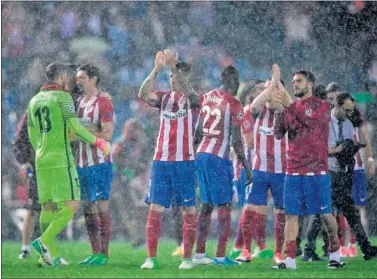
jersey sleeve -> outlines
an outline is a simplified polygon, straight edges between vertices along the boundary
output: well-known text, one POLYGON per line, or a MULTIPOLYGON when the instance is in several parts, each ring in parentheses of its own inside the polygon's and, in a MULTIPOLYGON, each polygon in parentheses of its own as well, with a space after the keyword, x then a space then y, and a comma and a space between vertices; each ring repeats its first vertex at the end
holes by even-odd
POLYGON ((28 108, 27 111, 27 121, 28 131, 29 139, 31 143, 34 150, 36 150, 37 146, 37 138, 34 124, 30 110, 30 108, 28 108))
POLYGON ((233 98, 231 103, 231 115, 232 125, 236 126, 240 126, 242 125, 243 117, 243 108, 240 102, 237 100, 233 98))
POLYGON ((244 108, 244 117, 242 122, 242 126, 241 126, 243 133, 251 133, 253 129, 254 120, 253 119, 250 110, 245 110, 244 108))
POLYGON ((63 116, 64 121, 66 121, 71 132, 73 132, 76 137, 86 142, 91 143, 91 144, 95 142, 96 138, 94 135, 89 132, 80 124, 79 120, 76 115, 75 108, 72 97, 68 94, 66 94, 60 98, 59 103, 63 116))
POLYGON ((107 98, 101 98, 99 105, 99 114, 100 122, 104 123, 105 122, 113 122, 113 106, 111 100, 107 98))

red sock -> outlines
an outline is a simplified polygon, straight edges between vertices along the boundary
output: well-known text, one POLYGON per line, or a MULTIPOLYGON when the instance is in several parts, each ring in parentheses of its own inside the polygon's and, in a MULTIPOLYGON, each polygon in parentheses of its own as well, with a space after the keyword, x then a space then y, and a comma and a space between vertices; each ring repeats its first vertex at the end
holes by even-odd
POLYGON ((285 236, 284 238, 285 222, 285 214, 283 213, 275 213, 274 220, 275 220, 274 224, 275 242, 275 253, 281 253, 284 243, 285 236))
POLYGON ((196 248, 196 252, 199 253, 205 253, 205 247, 206 241, 208 237, 210 227, 211 219, 211 213, 210 215, 206 215, 202 213, 199 213, 198 218, 198 231, 196 248))
POLYGON ((338 216, 338 234, 339 238, 340 246, 345 246, 346 244, 346 238, 347 222, 345 217, 341 214, 339 215, 338 216))
POLYGON ((111 236, 111 218, 110 214, 108 210, 106 210, 106 211, 98 213, 100 221, 100 227, 101 247, 101 253, 108 256, 108 249, 111 236))
POLYGON ((216 256, 217 257, 225 257, 226 253, 226 246, 230 235, 231 229, 231 209, 226 206, 222 206, 218 208, 217 230, 218 236, 218 238, 216 256))
POLYGON ((246 210, 246 208, 243 212, 242 217, 242 231, 244 242, 244 249, 247 249, 250 253, 252 241, 253 237, 252 220, 255 212, 254 211, 246 210))
POLYGON ((183 258, 191 258, 193 246, 196 238, 197 228, 197 215, 198 214, 195 213, 191 214, 185 214, 183 217, 184 221, 183 228, 183 239, 184 253, 183 258))
POLYGON ((241 217, 239 219, 237 233, 235 241, 234 247, 238 249, 242 249, 244 243, 243 239, 242 226, 242 214, 241 217))
POLYGON ((252 224, 254 228, 254 236, 258 246, 261 251, 265 249, 266 249, 266 222, 267 216, 263 214, 255 213, 253 217, 253 221, 252 224))
POLYGON ((350 230, 349 234, 350 238, 349 243, 352 244, 356 244, 356 240, 354 235, 350 230))
POLYGON ((285 251, 286 257, 291 257, 289 258, 295 259, 296 255, 296 240, 292 240, 290 241, 285 241, 286 247, 285 246, 285 251))
POLYGON ((157 251, 158 241, 160 236, 161 230, 161 212, 150 210, 149 213, 146 226, 146 234, 148 249, 148 257, 156 257, 157 251))
POLYGON ((99 254, 101 251, 101 245, 99 229, 99 225, 98 214, 96 213, 91 213, 87 214, 84 214, 85 222, 89 239, 91 246, 92 250, 92 254, 99 254))

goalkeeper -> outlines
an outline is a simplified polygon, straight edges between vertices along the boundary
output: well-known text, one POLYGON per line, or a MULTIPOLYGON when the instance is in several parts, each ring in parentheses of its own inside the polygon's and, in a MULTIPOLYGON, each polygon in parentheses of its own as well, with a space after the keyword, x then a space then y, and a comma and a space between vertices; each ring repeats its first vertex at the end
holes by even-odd
POLYGON ((42 210, 40 216, 40 223, 42 230, 42 235, 31 243, 45 263, 49 265, 59 265, 59 257, 55 240, 58 235, 73 217, 79 205, 80 197, 80 187, 77 173, 70 145, 70 133, 82 140, 94 145, 102 150, 106 156, 110 152, 110 144, 104 140, 97 138, 89 132, 80 124, 75 112, 75 107, 70 93, 76 71, 76 65, 53 63, 46 68, 46 76, 49 82, 43 86, 38 94, 32 98, 28 107, 27 116, 29 137, 35 153, 35 163, 38 186, 38 194, 42 210))

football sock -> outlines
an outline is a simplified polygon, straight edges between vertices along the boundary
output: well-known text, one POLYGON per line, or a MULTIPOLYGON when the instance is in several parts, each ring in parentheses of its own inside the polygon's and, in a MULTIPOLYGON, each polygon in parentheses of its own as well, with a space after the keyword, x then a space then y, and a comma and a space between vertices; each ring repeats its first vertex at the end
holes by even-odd
POLYGON ((265 249, 266 249, 266 220, 267 216, 266 215, 255 212, 253 218, 252 227, 253 225, 254 231, 254 236, 258 246, 261 251, 265 249))
POLYGON ((149 213, 147 222, 146 227, 146 234, 148 249, 148 257, 156 257, 157 253, 157 249, 159 237, 160 237, 161 229, 161 212, 150 210, 149 213))
POLYGON ((216 257, 225 257, 226 251, 226 246, 230 235, 231 229, 231 209, 227 206, 222 206, 218 208, 217 228, 218 234, 218 239, 217 246, 216 257))
POLYGON ((286 257, 290 257, 291 259, 295 259, 296 255, 296 240, 292 240, 290 241, 285 241, 286 247, 285 246, 285 251, 286 257))
POLYGON ((285 214, 283 213, 275 213, 274 218, 274 224, 275 244, 275 253, 281 253, 284 243, 285 218, 285 214))
POLYGON ((184 253, 183 258, 191 258, 193 246, 196 239, 197 227, 197 215, 198 214, 195 213, 191 214, 185 214, 183 217, 184 221, 183 228, 183 251, 184 253))
POLYGON ((111 217, 108 209, 107 211, 99 212, 98 215, 100 220, 99 227, 100 231, 101 247, 101 253, 107 256, 108 256, 108 250, 109 244, 111 237, 111 217))
POLYGON ((43 210, 42 208, 40 215, 40 228, 42 235, 45 232, 48 227, 54 216, 54 212, 51 210, 43 210))
POLYGON ((201 212, 200 212, 198 216, 198 232, 196 248, 196 253, 205 253, 205 247, 209 232, 211 220, 211 214, 207 215, 201 212))
POLYGON ((241 217, 239 219, 237 231, 234 247, 237 249, 242 249, 244 243, 243 239, 242 226, 242 214, 241 217))
POLYGON ((42 242, 46 244, 48 247, 50 251, 50 253, 52 257, 56 257, 57 255, 57 250, 56 243, 55 241, 57 236, 65 227, 68 223, 73 217, 74 213, 71 208, 64 206, 58 211, 54 214, 54 217, 50 223, 50 224, 46 230, 42 235, 41 238, 42 242))
POLYGON ((246 210, 246 208, 243 212, 242 217, 242 231, 244 243, 244 248, 248 250, 250 253, 251 248, 252 240, 254 236, 253 233, 252 224, 252 220, 255 212, 254 211, 246 210))
POLYGON ((84 214, 85 222, 89 239, 91 246, 92 250, 92 254, 99 254, 101 251, 101 243, 99 229, 99 224, 98 213, 86 213, 88 214, 84 214))

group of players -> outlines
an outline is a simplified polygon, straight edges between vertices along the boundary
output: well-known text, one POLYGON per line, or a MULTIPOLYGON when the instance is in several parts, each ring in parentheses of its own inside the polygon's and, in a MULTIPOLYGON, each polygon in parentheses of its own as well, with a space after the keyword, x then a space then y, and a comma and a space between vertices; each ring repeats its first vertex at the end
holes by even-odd
MULTIPOLYGON (((236 97, 239 86, 239 74, 235 66, 226 66, 221 73, 221 87, 202 95, 197 94, 188 80, 190 66, 182 61, 170 50, 157 51, 154 69, 142 84, 138 96, 142 101, 160 110, 160 127, 152 165, 150 185, 145 201, 151 205, 146 225, 148 255, 141 269, 153 269, 159 267, 156 259, 161 227, 161 217, 163 210, 171 205, 183 208, 183 257, 179 269, 192 269, 195 265, 210 264, 222 266, 233 266, 252 261, 251 242, 254 237, 261 254, 266 250, 266 218, 267 193, 271 191, 275 207, 275 248, 274 259, 278 269, 296 269, 296 238, 298 234, 298 215, 321 215, 328 232, 329 268, 340 268, 345 264, 340 261, 340 248, 336 221, 332 213, 331 181, 328 172, 328 146, 330 113, 330 104, 312 95, 315 79, 312 73, 304 70, 293 73, 294 96, 298 98, 294 103, 280 78, 280 68, 274 64, 272 78, 264 83, 264 89, 251 103, 243 107, 236 97), (247 186, 245 201, 235 245, 232 250, 234 260, 226 256, 226 247, 231 231, 231 210, 234 173, 231 158, 231 147, 241 167, 241 185, 247 186), (213 209, 217 205, 217 250, 214 259, 206 254, 206 246, 213 209), (155 79, 165 66, 169 69, 171 91, 153 91, 155 79), (198 214, 195 208, 195 186, 199 185, 201 206, 198 214), (196 252, 192 257, 192 249, 196 241, 196 252), (282 255, 284 241, 286 258, 282 255)), ((110 235, 110 219, 107 202, 111 184, 111 161, 108 142, 112 136, 112 107, 109 96, 98 90, 99 75, 90 65, 77 70, 62 64, 52 64, 47 69, 47 77, 52 83, 45 85, 29 104, 28 113, 29 136, 36 153, 35 165, 40 203, 42 204, 41 223, 45 227, 42 236, 33 241, 33 245, 46 264, 55 265, 61 262, 56 246, 55 238, 77 211, 79 197, 85 201, 85 218, 93 253, 83 264, 104 264, 107 260, 110 235), (84 94, 77 102, 78 114, 69 92, 72 84, 72 71, 75 71, 76 83, 84 94), (76 169, 69 141, 76 138, 80 140, 76 164, 76 169)))

